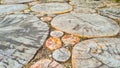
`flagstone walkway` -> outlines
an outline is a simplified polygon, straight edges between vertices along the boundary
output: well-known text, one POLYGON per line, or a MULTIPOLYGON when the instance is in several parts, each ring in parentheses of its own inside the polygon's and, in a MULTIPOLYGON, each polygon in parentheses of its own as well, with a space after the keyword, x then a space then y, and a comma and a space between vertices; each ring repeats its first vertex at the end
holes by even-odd
POLYGON ((76 0, 0 0, 0 68, 120 68, 120 14, 120 3, 114 3, 109 0, 76 0))

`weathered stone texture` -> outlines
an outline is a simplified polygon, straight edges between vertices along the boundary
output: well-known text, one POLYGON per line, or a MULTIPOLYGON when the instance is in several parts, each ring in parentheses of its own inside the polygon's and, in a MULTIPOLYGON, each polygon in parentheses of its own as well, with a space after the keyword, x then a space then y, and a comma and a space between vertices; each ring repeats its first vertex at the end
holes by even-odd
POLYGON ((39 20, 37 17, 29 15, 8 15, 6 16, 0 17, 0 67, 5 68, 20 68, 25 64, 30 61, 39 48, 42 46, 49 32, 49 28, 47 24, 39 20))

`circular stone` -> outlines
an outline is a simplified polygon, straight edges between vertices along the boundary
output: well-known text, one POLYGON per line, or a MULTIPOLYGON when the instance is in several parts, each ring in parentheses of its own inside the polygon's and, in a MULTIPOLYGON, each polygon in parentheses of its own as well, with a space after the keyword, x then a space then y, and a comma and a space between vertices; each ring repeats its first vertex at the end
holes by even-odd
POLYGON ((16 3, 24 3, 34 1, 32 0, 1 0, 1 3, 7 4, 16 3))
POLYGON ((54 30, 55 31, 51 31, 50 35, 54 37, 62 37, 64 33, 62 31, 54 30))
POLYGON ((72 10, 72 6, 68 5, 70 4, 64 3, 44 3, 42 4, 38 4, 32 7, 31 6, 31 10, 39 13, 46 14, 56 14, 68 12, 72 10))
POLYGON ((47 39, 46 44, 45 44, 48 49, 53 50, 57 49, 61 47, 62 47, 62 43, 60 39, 56 37, 51 37, 47 39))
POLYGON ((49 32, 49 28, 47 24, 41 21, 36 17, 31 15, 6 15, 8 16, 4 16, 0 17, 0 56, 2 56, 2 60, 0 60, 0 67, 9 68, 21 68, 33 58, 35 53, 36 53, 38 49, 42 46, 45 41, 47 37, 49 32))
POLYGON ((69 50, 64 48, 61 48, 56 50, 52 53, 54 54, 52 55, 55 60, 60 62, 64 62, 68 60, 70 58, 71 54, 69 50))
POLYGON ((32 65, 30 68, 64 68, 61 64, 55 61, 54 61, 47 59, 41 59, 41 60, 32 65))
POLYGON ((67 34, 63 36, 62 39, 63 43, 65 44, 69 44, 74 45, 80 41, 80 38, 76 36, 72 35, 69 35, 67 34))
POLYGON ((118 34, 120 28, 119 27, 117 23, 111 19, 101 16, 97 14, 79 14, 75 13, 73 14, 65 14, 59 15, 52 19, 54 20, 51 21, 51 25, 55 28, 62 31, 72 34, 78 35, 78 36, 91 38, 94 37, 102 37, 109 36, 113 36, 118 34))
POLYGON ((95 38, 97 39, 92 39, 84 41, 81 42, 74 46, 73 50, 72 51, 72 65, 73 67, 71 68, 119 68, 120 66, 120 54, 119 56, 120 50, 120 45, 119 47, 120 43, 120 38, 95 38))
POLYGON ((11 5, 0 5, 0 15, 12 13, 17 12, 24 10, 28 8, 28 6, 23 4, 13 4, 11 5))

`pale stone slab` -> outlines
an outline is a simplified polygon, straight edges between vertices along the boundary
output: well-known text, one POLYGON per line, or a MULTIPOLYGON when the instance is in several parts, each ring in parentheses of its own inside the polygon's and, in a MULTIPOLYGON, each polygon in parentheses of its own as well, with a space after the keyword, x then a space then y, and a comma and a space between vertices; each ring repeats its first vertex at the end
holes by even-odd
POLYGON ((42 14, 56 14, 68 12, 72 10, 72 6, 68 5, 70 4, 64 3, 44 3, 42 4, 38 4, 32 7, 31 6, 31 10, 42 14))
POLYGON ((19 12, 28 8, 28 6, 23 4, 13 4, 11 5, 0 5, 0 15, 13 13, 15 12, 19 12))
POLYGON ((76 13, 81 14, 79 13, 84 13, 91 14, 89 13, 94 13, 98 12, 94 9, 82 7, 77 7, 70 13, 76 13))
POLYGON ((104 7, 106 5, 102 2, 105 2, 105 0, 103 1, 99 0, 101 1, 89 0, 72 0, 68 3, 75 6, 85 7, 90 8, 94 8, 95 9, 100 7, 104 7))
POLYGON ((1 0, 1 3, 5 4, 18 3, 22 3, 31 2, 35 0, 1 0))
POLYGON ((76 44, 72 51, 72 65, 73 67, 71 68, 119 68, 120 66, 120 54, 119 56, 120 50, 120 38, 95 38, 97 39, 92 39, 80 42, 81 43, 76 44))
POLYGON ((118 34, 120 28, 119 27, 117 23, 111 19, 110 19, 106 17, 101 16, 97 14, 79 14, 76 13, 72 14, 65 14, 59 15, 52 19, 54 20, 51 21, 51 25, 55 28, 62 31, 72 34, 77 35, 83 37, 89 37, 87 38, 98 37, 113 36, 118 34))
POLYGON ((120 6, 118 7, 113 7, 100 9, 99 11, 101 14, 102 15, 106 16, 110 18, 117 19, 120 21, 120 6))
POLYGON ((34 55, 37 51, 43 44, 45 40, 46 39, 49 32, 49 28, 47 24, 41 21, 36 17, 31 15, 8 15, 6 16, 0 17, 0 67, 5 68, 20 68, 25 64, 29 62, 33 57, 34 55))

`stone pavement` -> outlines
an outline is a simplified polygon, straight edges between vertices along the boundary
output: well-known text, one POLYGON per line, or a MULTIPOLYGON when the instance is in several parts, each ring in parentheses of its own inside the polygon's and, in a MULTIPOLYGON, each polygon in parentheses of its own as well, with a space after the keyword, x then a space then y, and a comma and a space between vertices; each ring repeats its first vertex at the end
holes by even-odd
POLYGON ((0 68, 120 68, 120 15, 120 3, 114 3, 109 0, 0 0, 0 68))

